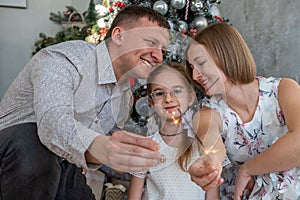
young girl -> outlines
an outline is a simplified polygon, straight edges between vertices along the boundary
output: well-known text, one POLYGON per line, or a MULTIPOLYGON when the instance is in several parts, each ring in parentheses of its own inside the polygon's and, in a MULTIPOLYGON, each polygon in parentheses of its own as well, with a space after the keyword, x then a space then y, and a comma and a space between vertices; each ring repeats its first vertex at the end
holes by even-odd
MULTIPOLYGON (((181 116, 182 114, 192 110, 188 109, 193 105, 196 95, 189 83, 185 74, 185 68, 177 63, 168 63, 168 65, 161 65, 154 69, 149 76, 147 82, 147 91, 149 98, 149 104, 157 116, 158 130, 150 137, 160 144, 160 151, 165 157, 165 161, 149 169, 147 173, 132 173, 132 176, 129 191, 129 200, 146 199, 173 199, 171 200, 182 199, 197 200, 205 199, 205 193, 201 188, 191 181, 189 174, 187 172, 189 165, 199 157, 199 151, 197 140, 194 140, 194 132, 187 129, 192 129, 192 125, 187 125, 182 122, 187 120, 181 116)), ((212 191, 214 194, 214 199, 216 199, 217 191, 212 191)))

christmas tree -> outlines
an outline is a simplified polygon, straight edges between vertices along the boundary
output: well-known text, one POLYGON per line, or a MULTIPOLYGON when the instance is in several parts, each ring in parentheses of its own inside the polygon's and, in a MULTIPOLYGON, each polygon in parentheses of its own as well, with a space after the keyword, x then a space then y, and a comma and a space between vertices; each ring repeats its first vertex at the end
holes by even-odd
MULTIPOLYGON (((114 18, 121 9, 129 5, 138 5, 152 8, 166 17, 171 27, 171 37, 164 60, 165 61, 172 61, 183 62, 183 55, 189 39, 199 31, 211 23, 217 23, 227 21, 221 15, 217 6, 221 3, 220 0, 160 0, 156 1, 150 0, 122 0, 114 1, 104 0, 102 5, 96 5, 96 11, 98 14, 99 18, 96 24, 89 30, 89 34, 86 38, 86 41, 94 43, 98 43, 103 40, 110 25, 114 18)), ((134 108, 131 114, 131 119, 137 124, 134 124, 135 128, 135 132, 146 132, 145 128, 148 118, 149 107, 147 103, 146 92, 146 87, 138 82, 132 87, 134 99, 134 108), (137 127, 141 129, 141 131, 137 131, 137 127)), ((199 99, 201 98, 202 94, 198 92, 199 99)), ((132 125, 132 123, 127 123, 127 125, 132 125)))
MULTIPOLYGON (((77 10, 71 6, 67 6, 67 10, 62 13, 58 11, 58 14, 50 13, 50 20, 63 25, 63 29, 53 37, 46 36, 44 33, 40 33, 40 40, 35 42, 35 49, 33 54, 45 47, 65 41, 72 40, 84 40, 91 43, 100 43, 104 38, 113 20, 120 10, 129 5, 138 5, 152 8, 166 17, 171 27, 171 38, 168 46, 166 55, 164 57, 164 61, 172 61, 183 62, 183 56, 186 45, 191 37, 208 25, 212 23, 217 23, 227 21, 221 15, 217 6, 222 2, 219 0, 159 0, 155 1, 151 0, 117 0, 113 1, 109 0, 103 0, 103 3, 95 5, 93 0, 90 0, 89 9, 82 14, 78 14, 77 10)), ((147 118, 148 107, 146 97, 146 87, 138 82, 136 82, 132 87, 134 99, 134 108, 131 114, 131 118, 138 126, 134 129, 141 128, 143 133, 147 118)))

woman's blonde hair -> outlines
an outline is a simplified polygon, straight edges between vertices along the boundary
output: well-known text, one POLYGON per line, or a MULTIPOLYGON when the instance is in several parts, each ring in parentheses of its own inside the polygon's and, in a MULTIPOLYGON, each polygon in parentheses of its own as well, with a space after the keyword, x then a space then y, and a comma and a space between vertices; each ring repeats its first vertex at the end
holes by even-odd
MULTIPOLYGON (((190 42, 186 52, 187 68, 188 75, 192 80, 192 69, 188 60, 188 50, 191 45, 199 44, 204 45, 206 49, 214 61, 218 68, 222 70, 227 77, 232 83, 237 84, 237 83, 244 84, 250 83, 255 80, 256 72, 256 65, 253 56, 250 51, 246 43, 239 32, 232 25, 225 23, 215 23, 217 24, 212 24, 205 28, 201 31, 196 34, 190 42)), ((195 84, 198 86, 200 85, 191 80, 195 84)))

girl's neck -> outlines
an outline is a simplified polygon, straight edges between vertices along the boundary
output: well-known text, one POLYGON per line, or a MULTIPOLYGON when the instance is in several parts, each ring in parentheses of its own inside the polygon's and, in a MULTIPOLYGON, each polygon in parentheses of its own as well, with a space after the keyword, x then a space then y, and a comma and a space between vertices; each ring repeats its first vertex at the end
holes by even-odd
POLYGON ((185 134, 181 124, 175 124, 172 122, 166 122, 159 132, 161 136, 164 141, 164 142, 170 146, 175 147, 179 147, 182 143, 183 139, 184 139, 186 134, 185 134))

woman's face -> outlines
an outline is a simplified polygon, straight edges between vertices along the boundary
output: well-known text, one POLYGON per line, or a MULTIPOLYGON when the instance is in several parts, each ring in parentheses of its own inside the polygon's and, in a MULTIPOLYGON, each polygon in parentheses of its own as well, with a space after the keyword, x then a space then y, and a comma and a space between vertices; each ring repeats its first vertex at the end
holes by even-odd
POLYGON ((208 96, 214 95, 222 93, 224 90, 223 84, 223 80, 227 80, 224 74, 217 66, 207 51, 204 45, 196 44, 192 44, 189 48, 187 52, 188 61, 191 65, 192 69, 192 78, 201 85, 205 92, 208 96))
POLYGON ((190 92, 189 88, 187 86, 188 83, 183 79, 182 75, 172 70, 167 70, 169 71, 164 71, 156 75, 157 76, 153 79, 152 88, 151 98, 149 99, 151 107, 160 115, 160 117, 166 120, 173 120, 177 118, 188 109, 188 107, 192 104, 195 99, 195 95, 194 92, 190 92))

